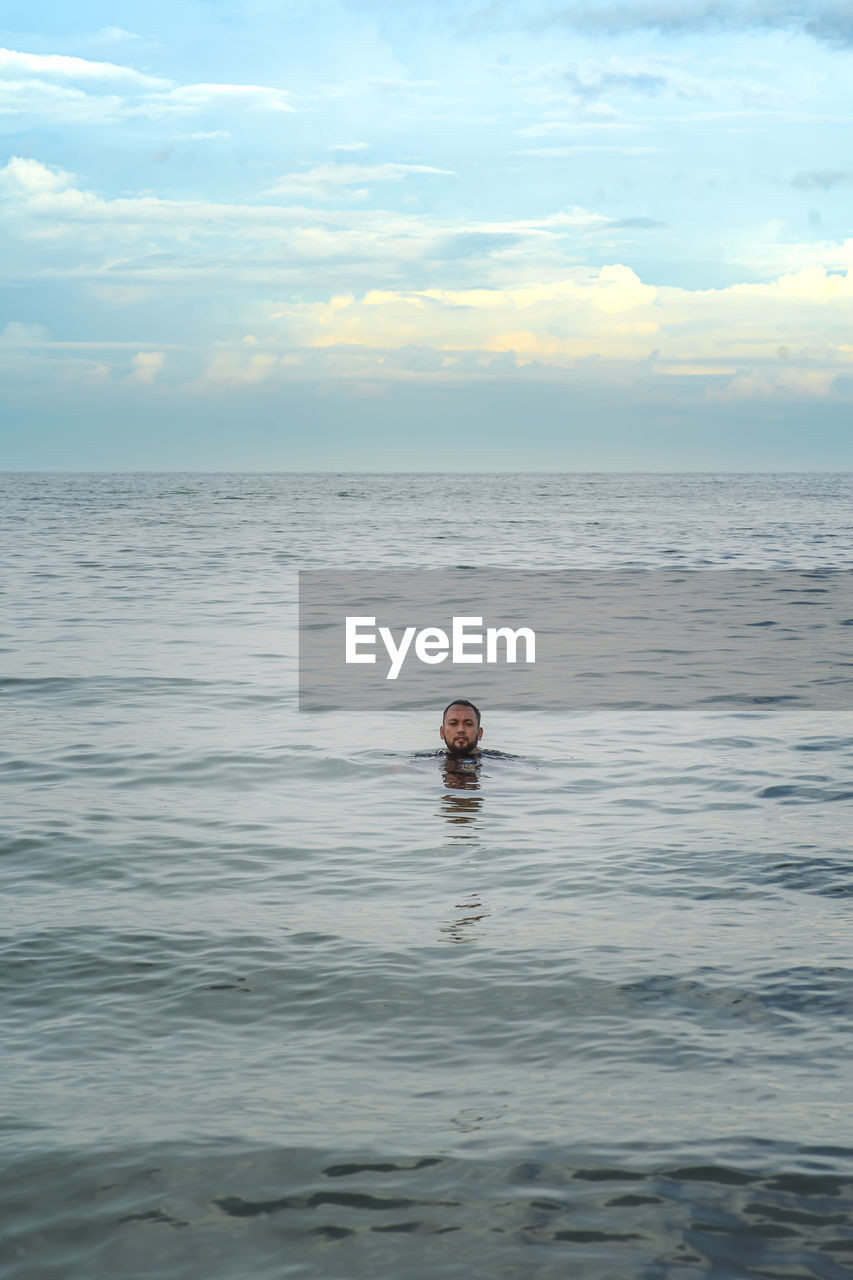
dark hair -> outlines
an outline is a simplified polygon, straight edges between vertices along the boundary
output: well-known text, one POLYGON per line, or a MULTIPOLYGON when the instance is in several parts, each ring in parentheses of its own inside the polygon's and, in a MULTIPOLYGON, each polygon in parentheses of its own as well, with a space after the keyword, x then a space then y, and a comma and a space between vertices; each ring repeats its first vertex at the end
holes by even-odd
POLYGON ((450 708, 456 705, 460 705, 471 708, 474 712, 476 716, 478 726, 480 725, 481 719, 481 714, 478 708, 470 700, 463 698, 456 698, 449 703, 445 709, 442 718, 442 724, 450 708))

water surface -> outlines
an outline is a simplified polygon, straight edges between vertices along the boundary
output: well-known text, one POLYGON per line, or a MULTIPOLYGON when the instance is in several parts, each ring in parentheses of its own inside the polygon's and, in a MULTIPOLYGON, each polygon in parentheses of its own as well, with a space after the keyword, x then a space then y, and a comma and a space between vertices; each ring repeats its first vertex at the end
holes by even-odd
POLYGON ((667 713, 586 709, 580 714, 485 710, 483 744, 516 758, 485 758, 478 776, 447 779, 436 756, 438 713, 298 714, 295 704, 295 572, 300 568, 851 568, 852 476, 6 476, 1 479, 4 588, 0 643, 5 921, 1 946, 4 1278, 149 1278, 436 1277, 776 1277, 842 1280, 853 1258, 853 1126, 850 1091, 853 738, 849 711, 741 705, 667 713))

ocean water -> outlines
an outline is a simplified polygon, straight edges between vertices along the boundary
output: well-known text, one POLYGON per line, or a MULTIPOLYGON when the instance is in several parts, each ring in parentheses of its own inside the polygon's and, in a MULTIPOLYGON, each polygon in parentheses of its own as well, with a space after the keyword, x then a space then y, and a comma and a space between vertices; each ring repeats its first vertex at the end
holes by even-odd
POLYGON ((765 1277, 842 1280, 853 1266, 851 709, 741 704, 676 711, 485 711, 483 744, 515 758, 488 757, 470 786, 442 775, 437 712, 298 713, 296 694, 296 571, 303 568, 853 569, 853 475, 90 475, 0 476, 3 587, 0 638, 2 941, 0 1275, 11 1280, 202 1280, 515 1278, 593 1280, 765 1277))

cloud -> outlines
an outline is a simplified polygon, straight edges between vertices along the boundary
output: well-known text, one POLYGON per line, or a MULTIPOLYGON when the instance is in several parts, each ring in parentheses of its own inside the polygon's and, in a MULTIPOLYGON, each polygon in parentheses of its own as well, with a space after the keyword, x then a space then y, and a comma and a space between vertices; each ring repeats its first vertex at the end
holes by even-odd
MULTIPOLYGON (((359 300, 352 296, 338 297, 335 305, 303 304, 283 309, 277 314, 286 321, 291 338, 301 330, 307 342, 317 346, 352 344, 370 348, 429 347, 438 350, 518 351, 528 356, 551 358, 605 353, 615 317, 624 318, 640 310, 646 336, 658 327, 649 313, 657 297, 657 289, 642 282, 628 266, 614 264, 555 280, 505 289, 429 289, 406 292, 372 289, 359 300)), ((616 343, 619 355, 632 348, 630 343, 616 343)))
POLYGON ((823 189, 827 190, 853 180, 853 172, 829 169, 821 169, 802 172, 795 175, 790 182, 793 187, 801 189, 823 189))
POLYGON ((644 96, 656 96, 675 85, 680 90, 679 70, 671 65, 668 59, 612 58, 606 59, 588 59, 569 64, 552 64, 539 69, 535 79, 559 88, 582 100, 595 100, 610 92, 627 92, 644 96))
POLYGON ((335 152, 356 152, 367 149, 368 144, 363 141, 354 141, 352 142, 333 144, 327 149, 335 152))
MULTIPOLYGON (((367 389, 398 380, 427 379, 452 385, 489 375, 551 381, 567 377, 598 389, 669 384, 674 394, 720 400, 798 402, 849 397, 853 388, 853 348, 848 340, 853 312, 853 279, 822 272, 800 273, 762 285, 744 284, 721 290, 694 291, 648 285, 624 264, 612 263, 598 270, 578 269, 560 278, 508 289, 428 289, 408 292, 379 289, 333 296, 327 302, 290 304, 277 311, 277 332, 211 345, 200 377, 197 358, 172 348, 177 364, 169 381, 200 393, 212 387, 242 388, 296 378, 315 387, 328 378, 358 379, 367 389)), ((40 360, 31 353, 23 363, 18 351, 35 332, 15 329, 0 338, 0 351, 15 349, 13 369, 28 368, 33 377, 74 378, 116 379, 126 369, 127 343, 103 344, 102 359, 93 360, 93 344, 35 343, 53 348, 81 348, 40 360)), ((135 351, 128 383, 152 383, 163 369, 164 351, 135 351)))
POLYGON ((28 115, 79 123, 88 122, 106 123, 120 119, 125 110, 125 103, 121 97, 111 94, 94 95, 71 86, 54 84, 34 79, 24 80, 13 80, 0 78, 0 115, 28 115))
MULTIPOLYGON (((520 367, 576 369, 599 361, 599 378, 608 381, 607 365, 646 366, 653 353, 657 377, 704 381, 718 395, 741 399, 752 396, 783 396, 804 399, 833 395, 839 375, 853 375, 853 350, 848 339, 853 317, 853 241, 846 249, 852 268, 847 274, 811 267, 765 283, 744 283, 717 290, 692 290, 648 285, 626 264, 612 263, 597 270, 577 268, 561 278, 504 289, 430 289, 411 291, 372 290, 362 296, 339 297, 334 305, 302 304, 279 311, 289 342, 300 340, 335 356, 345 350, 360 352, 364 361, 383 352, 416 351, 419 369, 438 368, 423 352, 444 353, 443 371, 467 351, 481 369, 497 354, 510 353, 520 367)), ((384 355, 381 367, 393 370, 399 362, 384 355)))
POLYGON ((633 122, 626 122, 621 120, 608 119, 604 120, 569 120, 560 120, 544 121, 537 124, 514 130, 516 136, 536 138, 571 135, 578 133, 602 130, 635 130, 643 127, 633 122))
POLYGON ((287 91, 266 86, 220 83, 198 83, 179 86, 158 94, 149 95, 133 109, 131 113, 152 116, 173 114, 177 112, 196 111, 211 106, 247 106, 253 109, 275 112, 292 112, 294 108, 289 100, 291 96, 287 91))
POLYGON ((767 368, 760 368, 754 370, 739 372, 729 380, 709 389, 711 399, 735 400, 766 400, 783 396, 809 400, 825 399, 833 392, 835 382, 842 371, 838 369, 794 369, 779 373, 767 368))
POLYGON ((765 29, 801 33, 823 42, 846 47, 853 44, 853 11, 845 0, 697 0, 687 3, 683 0, 621 0, 599 3, 587 1, 578 3, 550 4, 526 12, 524 24, 536 28, 560 26, 594 35, 615 35, 643 29, 674 35, 765 29))
POLYGON ((406 290, 426 280, 452 281, 458 290, 476 282, 493 298, 495 291, 534 279, 547 280, 564 269, 567 255, 597 254, 602 234, 620 242, 654 228, 655 220, 641 217, 614 220, 576 206, 538 218, 448 219, 348 204, 344 207, 310 205, 303 198, 291 204, 233 204, 142 196, 106 199, 84 186, 71 174, 19 156, 0 169, 0 228, 9 246, 17 280, 51 278, 84 287, 89 295, 109 305, 138 303, 153 309, 156 299, 177 290, 198 309, 198 329, 210 330, 204 312, 219 315, 223 288, 243 299, 284 299, 295 294, 310 299, 339 291, 406 290))
POLYGON ((281 88, 252 84, 204 83, 177 85, 172 81, 117 64, 55 54, 45 55, 0 49, 0 114, 46 117, 54 124, 59 121, 82 121, 108 123, 134 116, 160 119, 207 111, 242 110, 288 113, 295 111, 289 92, 281 88))
POLYGON ((155 379, 162 369, 165 362, 165 354, 160 351, 142 351, 135 354, 132 358, 133 373, 129 376, 139 383, 151 384, 155 379))
POLYGON ((424 165, 388 163, 367 166, 330 161, 300 173, 287 174, 273 184, 269 191, 275 194, 290 195, 308 199, 321 200, 345 191, 349 195, 364 196, 367 185, 401 181, 411 174, 421 174, 451 176, 452 171, 424 165))
POLYGON ((50 340, 50 333, 45 327, 39 324, 26 324, 16 321, 8 322, 0 335, 0 343, 7 346, 24 347, 42 344, 50 340))
POLYGON ((0 172, 0 180, 7 189, 18 192, 27 197, 39 197, 47 193, 61 192, 75 181, 73 175, 56 167, 51 167, 31 158, 12 157, 0 172))
MULTIPOLYGON (((204 372, 204 381, 210 383, 237 386, 255 384, 266 381, 280 366, 281 362, 278 353, 258 352, 251 354, 244 350, 220 349, 215 350, 204 372)), ((248 343, 249 348, 255 344, 248 343)))
POLYGON ((61 55, 43 55, 14 51, 3 48, 0 52, 0 76, 35 76, 39 78, 95 82, 120 81, 148 88, 169 85, 170 81, 115 64, 61 55))
MULTIPOLYGON (((116 281, 178 279, 185 272, 199 277, 203 268, 219 280, 231 269, 265 281, 282 272, 310 281, 320 263, 331 260, 378 264, 393 274, 394 264, 441 257, 442 246, 462 231, 477 236, 499 235, 504 252, 514 236, 529 260, 531 252, 607 224, 607 219, 577 207, 538 218, 490 221, 431 220, 411 214, 374 210, 306 208, 304 204, 231 204, 142 196, 105 199, 81 186, 73 175, 30 158, 14 157, 0 171, 0 214, 9 235, 17 235, 19 245, 48 238, 73 242, 74 264, 65 274, 87 279, 111 272, 100 265, 112 255, 122 255, 116 281), (266 247, 259 257, 257 234, 262 232, 266 247), (198 250, 216 240, 204 258, 198 250), (135 255, 141 244, 145 251, 138 263, 135 255)), ((390 181, 428 166, 368 166, 390 181)), ((329 164, 338 179, 363 180, 363 167, 329 164)), ((451 255, 458 260, 458 246, 451 255)))
POLYGON ((230 130, 215 130, 211 131, 200 131, 179 135, 181 140, 197 141, 226 139, 232 136, 230 130))
POLYGON ((393 94, 419 96, 425 93, 430 93, 438 86, 436 81, 427 79, 421 80, 392 77, 368 77, 362 83, 373 89, 393 94))
POLYGON ((605 229, 609 230, 614 229, 657 229, 666 227, 668 224, 666 222, 642 216, 635 216, 614 220, 608 223, 605 229))
POLYGON ((524 241, 525 237, 521 232, 495 231, 462 231, 446 237, 439 248, 442 259, 447 260, 457 258, 471 259, 491 255, 502 250, 516 246, 524 241))
POLYGON ((608 66, 600 64, 586 67, 579 65, 563 68, 558 73, 560 83, 581 99, 595 99, 612 92, 627 92, 644 96, 658 96, 666 89, 683 95, 683 90, 675 83, 673 75, 646 68, 632 69, 628 67, 608 66))
POLYGON ((143 39, 140 35, 117 26, 107 26, 102 28, 96 33, 94 38, 97 42, 106 43, 121 43, 143 39))
POLYGON ((853 242, 847 242, 847 254, 850 267, 844 270, 827 270, 815 265, 782 276, 776 280, 766 283, 734 284, 725 291, 733 296, 759 298, 773 300, 820 304, 840 302, 853 302, 853 258, 850 253, 853 242))
POLYGON ((389 369, 398 369, 413 372, 435 372, 445 367, 445 357, 439 352, 430 347, 414 346, 410 345, 402 347, 388 355, 383 362, 389 369))
POLYGON ((703 99, 733 101, 746 105, 767 105, 777 100, 770 86, 756 81, 732 78, 728 73, 729 68, 717 68, 717 74, 708 76, 706 63, 701 74, 694 71, 692 60, 663 55, 615 56, 605 58, 584 58, 571 63, 554 63, 541 67, 532 78, 535 86, 542 86, 537 95, 553 102, 561 98, 571 104, 575 110, 588 108, 605 97, 622 96, 659 98, 666 96, 688 101, 703 99))
POLYGON ((602 144, 577 144, 554 147, 528 148, 516 150, 514 154, 520 156, 547 158, 556 158, 565 157, 582 153, 610 153, 622 155, 638 155, 655 154, 662 149, 655 146, 636 146, 600 143, 602 144))
MULTIPOLYGON (((598 253, 599 235, 619 227, 655 227, 652 218, 610 219, 581 207, 561 210, 539 219, 445 220, 383 210, 169 200, 148 196, 103 199, 68 172, 19 156, 0 169, 0 217, 17 280, 50 278, 112 293, 136 289, 142 304, 163 309, 191 296, 200 313, 187 346, 207 346, 236 315, 259 339, 239 346, 221 342, 212 347, 205 382, 241 386, 286 376, 320 377, 323 371, 377 377, 463 377, 465 368, 510 367, 562 370, 597 361, 606 381, 605 366, 639 365, 657 350, 656 377, 715 380, 716 394, 790 396, 837 395, 837 376, 853 374, 853 243, 783 246, 797 266, 766 280, 707 290, 659 286, 622 258, 594 266, 567 265, 568 252, 598 253)), ((155 352, 133 345, 132 381, 146 383, 159 378, 169 344, 161 339, 155 352)), ((47 342, 40 331, 11 325, 2 336, 6 349, 47 342)), ((187 355, 169 355, 170 384, 186 379, 187 355)), ((115 364, 117 377, 127 376, 126 349, 115 364)), ((377 166, 330 165, 345 172, 377 166)), ((391 166, 396 180, 410 168, 391 166)))

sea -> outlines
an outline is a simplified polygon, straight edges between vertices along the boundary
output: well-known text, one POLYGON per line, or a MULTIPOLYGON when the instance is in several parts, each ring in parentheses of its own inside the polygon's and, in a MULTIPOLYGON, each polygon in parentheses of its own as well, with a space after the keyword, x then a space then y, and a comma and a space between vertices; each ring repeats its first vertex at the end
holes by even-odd
POLYGON ((5 1280, 259 1280, 845 1280, 853 1267, 852 698, 815 709, 766 698, 683 708, 483 708, 484 746, 494 750, 465 781, 448 777, 436 752, 441 709, 299 711, 297 695, 297 574, 304 569, 853 570, 853 474, 89 474, 7 473, 1 476, 0 752, 2 876, 0 1091, 0 1275, 5 1280))

